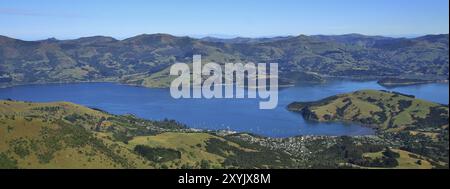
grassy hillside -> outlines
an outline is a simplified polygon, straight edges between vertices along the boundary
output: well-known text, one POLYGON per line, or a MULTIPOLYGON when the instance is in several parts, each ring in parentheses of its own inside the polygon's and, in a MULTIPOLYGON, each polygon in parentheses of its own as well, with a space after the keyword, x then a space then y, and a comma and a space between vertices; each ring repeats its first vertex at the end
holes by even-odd
MULTIPOLYGON (((0 102, 0 168, 197 168, 448 168, 448 126, 431 125, 385 128, 375 136, 346 137, 318 136, 304 136, 285 138, 269 138, 243 133, 232 134, 220 131, 212 132, 194 131, 181 124, 171 120, 154 121, 141 119, 131 115, 113 115, 97 109, 93 109, 66 102, 38 103, 4 100, 0 102)), ((370 94, 381 97, 392 94, 375 95, 377 91, 359 91, 352 101, 370 94)), ((432 107, 440 107, 440 105, 420 101, 419 106, 427 105, 431 111, 432 107)), ((424 115, 426 112, 410 110, 416 113, 424 115)), ((429 124, 429 118, 424 117, 422 121, 429 124)), ((412 97, 397 97, 402 99, 412 97)))
POLYGON ((245 148, 234 142, 225 140, 224 138, 218 136, 205 133, 178 133, 168 132, 153 136, 142 136, 134 137, 129 143, 130 148, 134 148, 139 145, 144 145, 155 148, 163 148, 175 150, 180 152, 181 156, 177 159, 165 162, 162 162, 161 166, 172 168, 199 168, 229 168, 234 167, 259 168, 282 167, 288 168, 293 163, 286 154, 269 151, 262 152, 262 150, 257 148, 245 148), (281 157, 269 157, 273 154, 281 157))
POLYGON ((249 168, 290 167, 293 162, 287 154, 275 150, 269 151, 262 147, 254 148, 245 148, 212 133, 192 132, 183 125, 171 120, 155 121, 143 120, 130 115, 117 116, 101 111, 65 102, 43 103, 36 103, 16 101, 0 101, 0 168, 218 168, 245 167, 249 168))
MULTIPOLYGON (((289 110, 301 113, 305 119, 320 121, 337 121, 358 123, 364 125, 372 127, 377 129, 377 136, 391 143, 396 143, 395 147, 413 153, 433 159, 435 166, 448 165, 449 157, 449 141, 448 137, 449 115, 448 105, 444 105, 417 99, 413 96, 393 92, 369 90, 362 90, 355 92, 333 96, 314 102, 297 102, 291 103, 288 107, 289 110)), ((401 160, 411 161, 404 158, 401 160)), ((400 157, 406 157, 405 155, 400 157)))
POLYGON ((105 113, 69 103, 64 102, 52 103, 35 103, 4 101, 0 101, 0 151, 2 162, 12 162, 9 167, 26 168, 125 168, 144 167, 143 158, 134 154, 123 145, 118 145, 110 138, 104 138, 100 135, 89 130, 97 126, 102 127, 108 127, 107 121, 101 121, 112 117, 105 113))
MULTIPOLYGON (((399 162, 398 164, 394 166, 394 168, 403 169, 428 169, 432 168, 432 166, 430 162, 425 159, 427 158, 422 157, 419 155, 402 150, 394 149, 396 150, 392 150, 393 154, 397 157, 393 157, 399 162)), ((381 152, 365 153, 364 152, 363 156, 368 159, 373 160, 379 159, 388 158, 386 154, 387 154, 386 151, 379 151, 381 152)))
POLYGON ((338 95, 314 102, 298 102, 290 104, 288 108, 293 111, 300 111, 308 119, 320 121, 342 121, 355 122, 385 130, 397 131, 404 130, 427 130, 431 132, 448 127, 448 107, 444 105, 439 104, 417 99, 412 96, 393 92, 369 90, 362 90, 351 93, 338 95))
POLYGON ((193 54, 201 54, 204 62, 231 63, 261 62, 270 63, 279 62, 280 78, 287 83, 305 80, 309 81, 319 76, 331 76, 361 78, 395 77, 402 76, 413 78, 430 79, 448 79, 448 49, 449 39, 448 35, 432 35, 411 39, 356 35, 324 36, 296 36, 268 39, 256 39, 238 40, 234 42, 219 40, 203 40, 186 37, 178 37, 165 34, 154 34, 150 35, 141 35, 122 40, 101 36, 88 37, 71 40, 59 40, 53 39, 37 41, 26 41, 0 36, 0 87, 32 83, 69 82, 112 81, 151 87, 166 87, 171 79, 165 72, 169 66, 177 62, 191 63, 193 54))

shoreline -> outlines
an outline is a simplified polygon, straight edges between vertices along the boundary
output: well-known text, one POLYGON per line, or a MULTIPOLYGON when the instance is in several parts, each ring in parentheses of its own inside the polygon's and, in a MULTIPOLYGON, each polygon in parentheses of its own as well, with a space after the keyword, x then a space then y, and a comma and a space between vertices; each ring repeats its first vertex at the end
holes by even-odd
MULTIPOLYGON (((359 78, 344 76, 322 76, 326 79, 322 82, 303 82, 299 81, 292 84, 288 84, 278 85, 279 88, 287 88, 296 86, 296 84, 301 83, 321 84, 331 82, 327 80, 328 79, 338 79, 354 81, 376 81, 378 85, 387 88, 392 88, 404 86, 409 86, 425 84, 430 84, 437 83, 435 84, 444 83, 449 83, 449 80, 443 79, 434 80, 421 82, 399 83, 393 83, 385 84, 379 83, 379 80, 383 78, 379 77, 359 78)), ((21 86, 35 85, 58 84, 70 84, 91 83, 111 83, 130 86, 147 88, 158 89, 167 89, 171 86, 161 87, 155 87, 142 85, 130 84, 117 81, 110 79, 103 79, 101 80, 82 81, 64 82, 47 82, 25 83, 19 83, 4 85, 0 85, 0 89, 21 86)), ((255 87, 249 88, 244 86, 245 88, 252 89, 256 89, 261 87, 255 87)), ((222 86, 226 86, 226 84, 219 84, 222 86)))

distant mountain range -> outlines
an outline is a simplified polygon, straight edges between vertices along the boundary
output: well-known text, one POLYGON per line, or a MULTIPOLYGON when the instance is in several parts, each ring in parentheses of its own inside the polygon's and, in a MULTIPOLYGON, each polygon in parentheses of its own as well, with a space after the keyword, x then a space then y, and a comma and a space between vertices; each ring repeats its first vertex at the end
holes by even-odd
POLYGON ((118 40, 111 37, 100 36, 86 37, 70 40, 63 40, 51 39, 36 41, 26 41, 0 36, 0 86, 7 86, 36 83, 67 82, 110 81, 152 87, 165 87, 172 80, 168 75, 168 67, 176 62, 190 63, 194 54, 201 54, 204 62, 214 61, 218 63, 239 62, 279 62, 280 76, 283 82, 290 83, 301 80, 309 75, 325 77, 377 78, 392 77, 431 79, 448 79, 449 71, 449 34, 430 35, 414 38, 395 38, 354 34, 328 36, 324 35, 306 36, 305 35, 267 38, 242 38, 222 39, 209 37, 198 39, 187 37, 178 37, 166 34, 144 34, 122 40, 118 40))
POLYGON ((288 39, 292 37, 293 36, 286 36, 284 37, 272 37, 256 38, 238 37, 226 39, 222 38, 210 37, 205 37, 200 39, 200 40, 209 42, 213 42, 232 43, 230 44, 237 43, 261 43, 272 42, 280 40, 288 39))

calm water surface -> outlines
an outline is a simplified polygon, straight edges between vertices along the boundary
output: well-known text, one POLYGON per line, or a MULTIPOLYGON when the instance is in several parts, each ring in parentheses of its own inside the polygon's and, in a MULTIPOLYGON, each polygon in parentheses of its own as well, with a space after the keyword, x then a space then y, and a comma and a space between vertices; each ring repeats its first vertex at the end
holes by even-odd
POLYGON ((42 85, 27 85, 0 89, 0 99, 12 99, 38 102, 67 101, 91 107, 99 108, 114 114, 123 114, 130 113, 143 118, 160 120, 166 118, 173 119, 186 124, 190 127, 208 129, 229 129, 237 131, 256 133, 264 136, 281 137, 300 135, 363 135, 372 134, 373 130, 353 124, 335 123, 319 123, 306 121, 298 114, 287 111, 285 106, 294 101, 309 101, 318 100, 333 95, 364 89, 391 90, 414 95, 418 98, 445 104, 449 102, 449 83, 438 83, 391 88, 387 89, 379 85, 374 81, 361 82, 357 81, 335 81, 323 84, 300 84, 294 87, 280 89, 278 108, 270 110, 260 110, 258 105, 259 99, 173 99, 168 89, 153 89, 109 83, 48 84, 42 85))

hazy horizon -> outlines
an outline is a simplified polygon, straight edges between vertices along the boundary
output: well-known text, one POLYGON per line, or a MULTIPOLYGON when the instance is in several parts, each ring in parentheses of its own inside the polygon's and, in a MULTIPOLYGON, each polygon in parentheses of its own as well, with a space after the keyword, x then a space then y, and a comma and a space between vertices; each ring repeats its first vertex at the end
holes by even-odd
POLYGON ((98 34, 99 35, 94 35, 74 37, 63 38, 51 37, 31 39, 26 38, 21 38, 5 35, 0 33, 0 36, 2 36, 20 40, 25 41, 39 41, 51 39, 62 40, 72 40, 89 37, 109 37, 113 38, 117 40, 123 40, 141 35, 147 35, 164 34, 171 35, 177 37, 189 37, 195 39, 209 38, 223 39, 248 38, 256 39, 259 38, 265 38, 288 37, 294 37, 302 35, 309 36, 321 36, 319 35, 328 36, 334 36, 351 35, 353 34, 373 37, 377 36, 377 37, 400 38, 405 38, 410 39, 424 36, 429 35, 447 35, 450 33, 443 33, 421 34, 416 34, 394 35, 370 35, 358 33, 354 33, 332 34, 313 34, 309 35, 305 34, 285 35, 258 36, 245 36, 222 34, 202 34, 182 35, 178 35, 167 33, 143 33, 131 36, 121 37, 117 37, 98 34))
POLYGON ((295 35, 338 35, 352 33, 372 35, 410 37, 431 34, 449 34, 449 2, 445 0, 432 0, 428 1, 418 0, 374 0, 370 1, 350 0, 333 1, 327 0, 309 1, 288 0, 275 4, 271 0, 227 1, 215 1, 197 0, 188 2, 179 0, 159 1, 149 1, 138 0, 123 2, 114 0, 110 1, 90 1, 82 0, 74 2, 47 0, 38 1, 22 0, 24 1, 0 2, 0 23, 3 27, 0 35, 26 40, 40 40, 54 37, 58 39, 72 39, 81 37, 98 35, 109 36, 119 39, 135 36, 144 33, 165 33, 177 36, 223 36, 220 38, 241 37, 266 37, 295 35))

